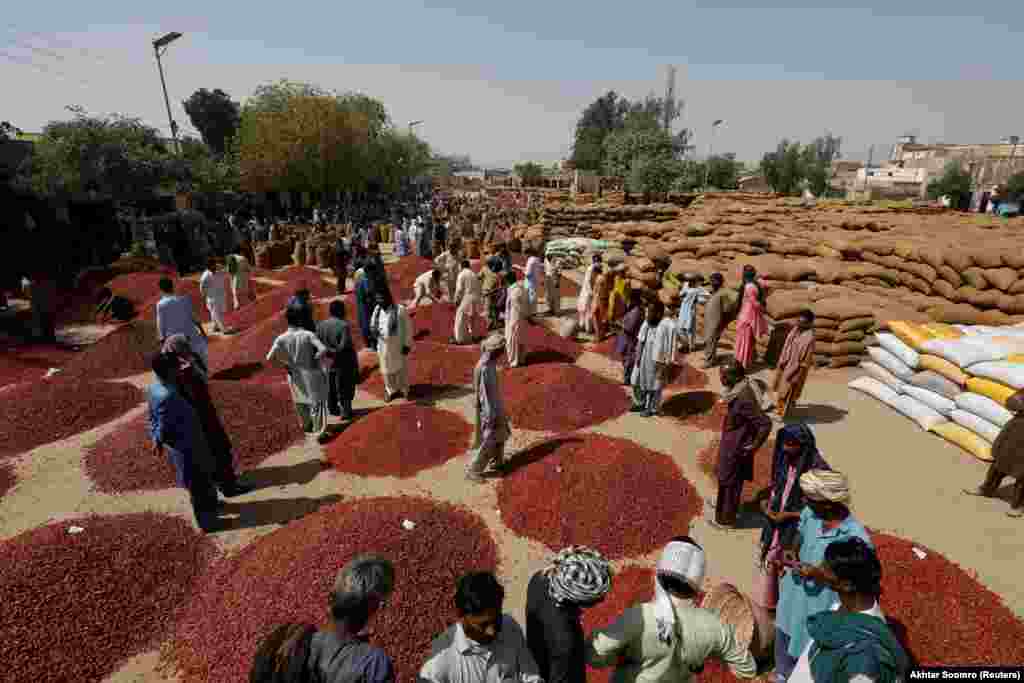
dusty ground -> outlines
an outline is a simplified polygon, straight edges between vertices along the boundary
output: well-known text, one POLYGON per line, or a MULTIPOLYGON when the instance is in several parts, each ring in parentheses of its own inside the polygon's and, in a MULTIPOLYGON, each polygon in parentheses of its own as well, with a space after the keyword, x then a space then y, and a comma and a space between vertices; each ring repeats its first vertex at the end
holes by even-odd
MULTIPOLYGON (((825 459, 852 478, 855 514, 868 526, 918 541, 977 573, 979 580, 1006 599, 1011 608, 1024 618, 1024 587, 1019 580, 1019 557, 1024 556, 1024 536, 1020 521, 1006 517, 1007 503, 961 496, 960 488, 980 483, 986 466, 870 398, 848 389, 845 384, 855 373, 847 371, 823 371, 812 376, 796 416, 813 424, 825 459)), ((319 468, 319 445, 313 439, 271 457, 245 477, 262 488, 228 503, 229 527, 215 535, 217 544, 228 553, 339 496, 350 498, 400 494, 424 495, 468 506, 485 519, 500 547, 502 576, 511 612, 522 620, 527 579, 544 564, 548 552, 539 543, 516 536, 500 522, 495 483, 469 484, 464 479, 465 458, 459 458, 410 479, 362 478, 319 468)), ((186 494, 178 489, 117 496, 96 493, 82 470, 84 449, 142 410, 142 406, 115 421, 64 441, 40 447, 15 459, 19 484, 0 501, 0 537, 10 537, 44 523, 92 512, 118 513, 153 509, 192 520, 186 494)), ((686 428, 668 417, 649 419, 629 414, 591 430, 625 438, 671 457, 705 500, 713 499, 715 486, 697 467, 696 454, 714 434, 686 428)), ((747 593, 751 589, 758 529, 720 532, 698 519, 691 532, 708 550, 710 584, 726 579, 747 593)), ((169 680, 157 670, 156 651, 132 659, 107 680, 116 683, 169 680)), ((597 354, 585 353, 577 364, 619 382, 619 365, 597 354)), ((509 448, 510 455, 546 437, 543 433, 517 431, 509 448)), ((471 421, 471 397, 439 401, 437 407, 456 411, 471 421)), ((356 409, 383 405, 361 389, 356 398, 356 409)), ((631 558, 617 565, 654 562, 653 556, 631 558)), ((127 380, 142 386, 150 380, 145 375, 127 380)), ((562 309, 574 311, 573 302, 566 298, 562 309)), ((719 390, 717 377, 712 376, 711 390, 719 390)), ((77 330, 84 337, 95 330, 77 330)))

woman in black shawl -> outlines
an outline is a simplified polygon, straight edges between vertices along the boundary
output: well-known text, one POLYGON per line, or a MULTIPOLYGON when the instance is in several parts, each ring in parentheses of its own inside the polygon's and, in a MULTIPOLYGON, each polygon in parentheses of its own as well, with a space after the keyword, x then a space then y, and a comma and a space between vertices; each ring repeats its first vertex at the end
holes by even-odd
POLYGON ((760 502, 761 510, 766 519, 761 535, 758 562, 761 575, 762 590, 755 590, 754 600, 763 607, 774 609, 778 593, 778 575, 771 568, 768 560, 774 559, 781 549, 791 545, 798 528, 800 514, 806 502, 798 480, 805 473, 813 469, 831 469, 820 455, 813 432, 805 423, 792 423, 780 429, 777 435, 772 464, 772 486, 760 502))

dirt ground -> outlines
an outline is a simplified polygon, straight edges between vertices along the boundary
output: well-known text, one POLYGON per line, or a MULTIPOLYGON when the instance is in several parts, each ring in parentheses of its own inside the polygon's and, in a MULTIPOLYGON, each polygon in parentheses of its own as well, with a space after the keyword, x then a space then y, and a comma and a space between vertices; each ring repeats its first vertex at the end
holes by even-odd
MULTIPOLYGON (((1015 612, 1024 618, 1024 585, 1019 580, 1019 557, 1024 556, 1021 520, 1006 517, 1007 502, 964 497, 959 490, 980 483, 986 466, 872 399, 845 387, 855 371, 825 371, 813 374, 794 417, 812 424, 824 457, 835 468, 851 476, 855 513, 866 526, 916 540, 976 573, 981 582, 1002 596, 1015 612)), ((213 535, 218 545, 229 553, 340 496, 352 498, 402 494, 421 495, 468 506, 486 521, 500 548, 501 575, 511 613, 522 620, 528 577, 543 566, 550 553, 537 542, 517 536, 501 523, 495 482, 473 485, 464 479, 464 456, 408 479, 358 477, 319 468, 320 447, 314 439, 272 456, 245 477, 260 488, 229 503, 227 529, 213 535)), ((114 496, 95 491, 83 470, 83 455, 90 445, 143 410, 142 406, 117 420, 83 434, 35 449, 14 459, 19 484, 0 501, 0 537, 7 538, 45 523, 94 512, 119 513, 152 510, 192 519, 186 493, 178 489, 114 496)), ((588 430, 629 439, 670 456, 707 502, 714 498, 715 486, 698 468, 695 455, 715 434, 685 427, 669 417, 648 418, 629 414, 588 430)), ((693 523, 692 534, 708 551, 708 585, 728 580, 744 592, 751 591, 758 531, 745 519, 747 529, 728 532, 717 531, 700 518, 693 523)), ((156 650, 128 660, 108 681, 116 683, 175 680, 158 671, 156 650)), ((617 382, 622 377, 618 364, 588 351, 577 364, 617 382)), ((516 430, 508 450, 509 456, 550 435, 516 430)), ((454 410, 472 422, 472 397, 438 401, 437 407, 454 410)), ((383 404, 361 389, 355 403, 357 410, 383 404)), ((616 562, 617 566, 654 563, 654 554, 616 562)), ((125 380, 142 387, 150 380, 144 375, 125 380)), ((710 390, 720 390, 717 377, 712 373, 710 390)), ((573 301, 565 299, 562 310, 574 311, 573 301)), ((82 338, 96 330, 78 330, 82 338)))

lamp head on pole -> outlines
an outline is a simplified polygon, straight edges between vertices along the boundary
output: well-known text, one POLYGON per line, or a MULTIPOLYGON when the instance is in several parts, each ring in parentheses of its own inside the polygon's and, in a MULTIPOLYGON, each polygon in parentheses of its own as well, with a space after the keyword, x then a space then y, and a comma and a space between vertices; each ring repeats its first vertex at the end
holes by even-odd
POLYGON ((171 32, 153 41, 154 47, 158 49, 166 46, 182 37, 183 34, 179 32, 171 32))
POLYGON ((725 122, 724 121, 723 119, 718 119, 713 122, 712 127, 716 127, 725 122))

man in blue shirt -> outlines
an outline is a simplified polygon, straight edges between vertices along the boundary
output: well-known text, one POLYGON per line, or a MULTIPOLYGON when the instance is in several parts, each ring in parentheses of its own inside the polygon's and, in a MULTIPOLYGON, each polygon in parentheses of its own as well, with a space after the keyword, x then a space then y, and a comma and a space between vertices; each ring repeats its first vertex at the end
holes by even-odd
POLYGON ((154 357, 151 365, 157 380, 146 389, 150 435, 154 443, 154 455, 161 456, 166 447, 168 459, 175 469, 177 485, 188 490, 197 524, 205 533, 213 530, 217 519, 218 499, 212 477, 215 467, 198 415, 173 383, 174 371, 178 361, 174 355, 161 353, 154 357))

